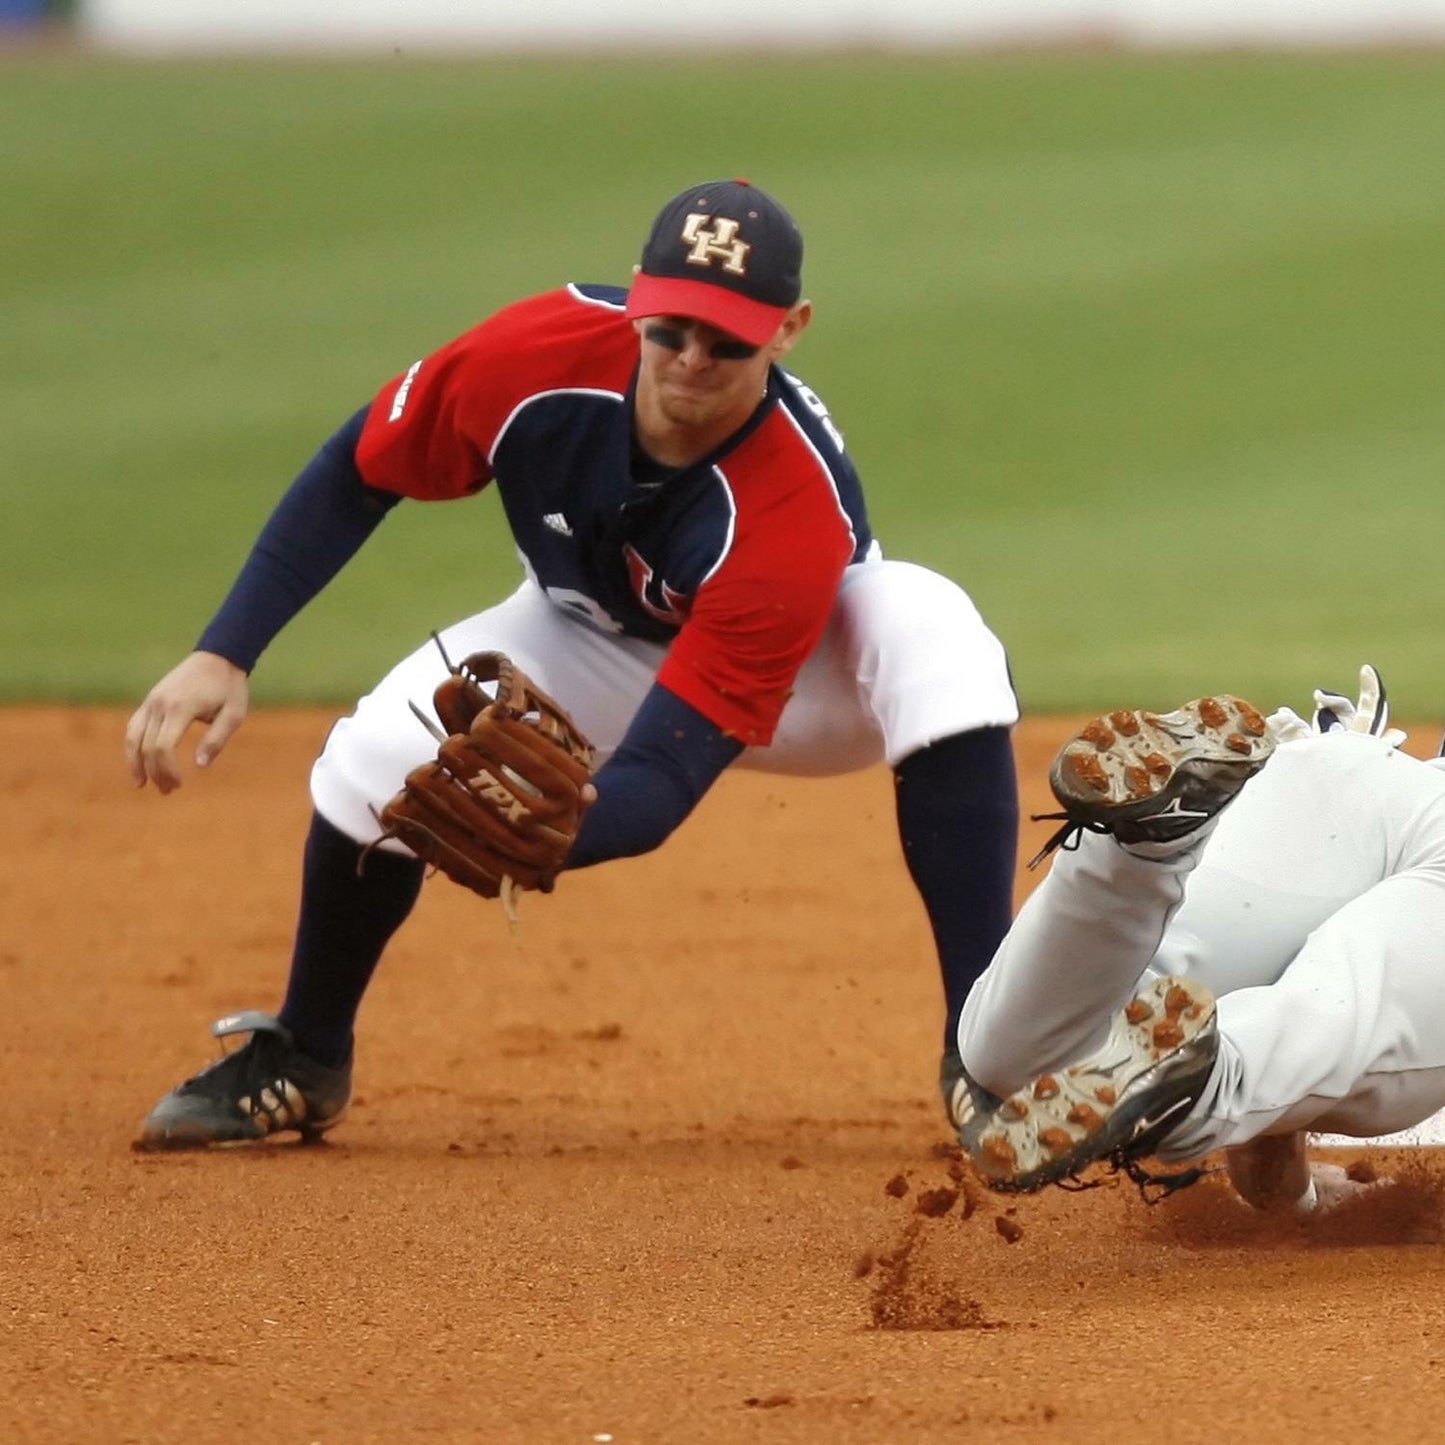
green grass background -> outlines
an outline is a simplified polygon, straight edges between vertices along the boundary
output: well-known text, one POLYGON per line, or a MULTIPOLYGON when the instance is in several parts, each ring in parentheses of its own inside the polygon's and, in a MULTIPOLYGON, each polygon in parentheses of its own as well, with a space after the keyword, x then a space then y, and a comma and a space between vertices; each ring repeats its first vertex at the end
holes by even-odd
MULTIPOLYGON (((784 197, 804 224, 817 320, 794 363, 831 406, 858 459, 884 546, 958 578, 1008 644, 1023 700, 1033 710, 1176 701, 1218 687, 1303 706, 1317 682, 1351 688, 1359 661, 1376 661, 1406 715, 1445 714, 1440 558, 1445 540, 1445 332, 1439 295, 1445 256, 1445 59, 1437 55, 1103 55, 872 56, 318 62, 164 62, 18 53, 0 61, 0 699, 132 700, 189 649, 275 500, 318 443, 389 376, 502 303, 568 279, 624 281, 659 203, 694 178, 744 172, 784 197)), ((342 577, 274 644, 256 672, 257 702, 347 701, 432 628, 484 605, 512 586, 518 567, 492 498, 398 509, 342 577)))

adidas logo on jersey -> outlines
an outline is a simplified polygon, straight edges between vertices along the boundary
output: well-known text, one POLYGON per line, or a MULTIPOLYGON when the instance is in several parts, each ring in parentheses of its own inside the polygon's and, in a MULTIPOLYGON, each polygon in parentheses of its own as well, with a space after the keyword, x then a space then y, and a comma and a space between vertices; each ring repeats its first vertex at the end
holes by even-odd
POLYGON ((543 524, 551 530, 564 536, 573 536, 572 529, 563 513, 557 512, 543 514, 543 524))

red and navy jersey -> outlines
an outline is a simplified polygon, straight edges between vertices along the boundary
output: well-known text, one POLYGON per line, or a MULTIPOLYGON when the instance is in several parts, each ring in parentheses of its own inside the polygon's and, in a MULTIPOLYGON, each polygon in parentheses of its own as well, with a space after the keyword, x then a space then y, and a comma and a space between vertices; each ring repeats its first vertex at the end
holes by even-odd
POLYGON ((782 367, 772 366, 764 399, 746 424, 714 453, 665 476, 634 448, 632 404, 638 366, 638 336, 622 312, 627 294, 621 288, 573 285, 510 305, 384 385, 368 413, 355 456, 362 476, 371 487, 419 499, 454 499, 495 483, 524 564, 551 600, 597 628, 670 643, 658 681, 746 745, 769 742, 798 670, 823 634, 843 569, 873 546, 861 486, 840 434, 815 394, 782 367))

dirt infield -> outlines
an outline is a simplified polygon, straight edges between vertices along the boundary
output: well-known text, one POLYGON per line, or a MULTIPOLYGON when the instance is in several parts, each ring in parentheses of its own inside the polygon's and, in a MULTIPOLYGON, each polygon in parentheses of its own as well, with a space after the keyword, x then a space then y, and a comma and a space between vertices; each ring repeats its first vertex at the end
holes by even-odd
MULTIPOLYGON (((256 715, 215 768, 168 799, 131 791, 120 758, 120 712, 0 711, 0 774, 21 815, 2 848, 5 930, 1 942, 0 1436, 9 1442, 533 1442, 583 1445, 720 1442, 1105 1442, 1437 1440, 1445 1363, 1445 1169, 1433 1150, 1382 1153, 1366 1164, 1397 1179, 1315 1225, 1265 1225, 1212 1179, 1151 1209, 1127 1185, 1008 1201, 978 1191, 953 1155, 933 1084, 940 1005, 924 916, 897 855, 886 772, 820 783, 729 776, 662 853, 565 878, 554 898, 525 897, 515 937, 500 911, 435 878, 383 967, 361 1018, 357 1100, 331 1144, 176 1157, 133 1155, 128 1139, 153 1098, 209 1057, 208 1020, 242 1006, 275 1007, 285 978, 309 765, 331 718, 311 712, 256 715)), ((1019 763, 1029 809, 1066 721, 1022 727, 1019 763)), ((1049 825, 1028 824, 1021 852, 1033 851, 1049 825)))

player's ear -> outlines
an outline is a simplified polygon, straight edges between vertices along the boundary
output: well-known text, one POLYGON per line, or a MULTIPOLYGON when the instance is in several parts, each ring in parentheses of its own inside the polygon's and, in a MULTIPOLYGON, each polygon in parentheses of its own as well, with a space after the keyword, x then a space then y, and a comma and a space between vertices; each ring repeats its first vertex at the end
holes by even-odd
POLYGON ((812 317, 812 306, 810 301, 802 300, 788 311, 768 348, 773 359, 779 358, 792 349, 808 326, 812 317))

